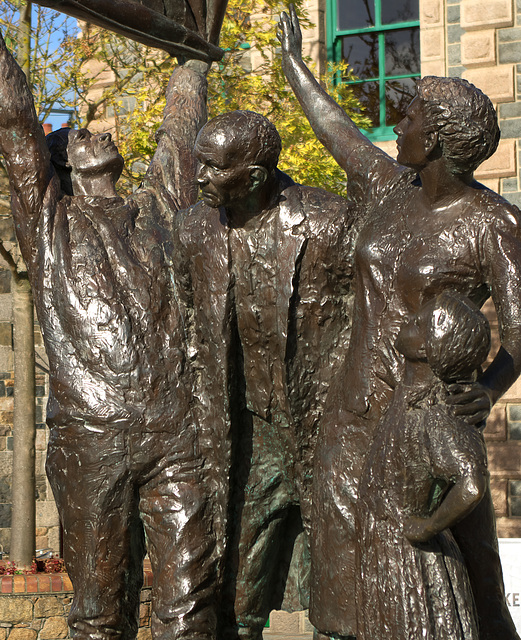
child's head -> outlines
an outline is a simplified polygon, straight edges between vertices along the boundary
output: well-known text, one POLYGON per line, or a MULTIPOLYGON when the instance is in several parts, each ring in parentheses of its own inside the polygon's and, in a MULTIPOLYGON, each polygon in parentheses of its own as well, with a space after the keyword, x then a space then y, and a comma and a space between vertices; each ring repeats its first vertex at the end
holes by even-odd
POLYGON ((485 360, 490 349, 490 328, 487 320, 474 303, 467 298, 454 292, 445 291, 425 304, 415 318, 402 327, 396 343, 397 348, 409 359, 418 359, 425 358, 433 371, 439 378, 447 382, 468 379, 485 360))

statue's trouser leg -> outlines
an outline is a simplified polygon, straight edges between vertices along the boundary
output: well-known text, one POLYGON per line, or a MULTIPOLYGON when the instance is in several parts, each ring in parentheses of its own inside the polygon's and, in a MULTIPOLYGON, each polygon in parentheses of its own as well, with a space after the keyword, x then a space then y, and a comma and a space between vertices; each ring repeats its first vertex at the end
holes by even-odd
POLYGON ((76 639, 103 640, 113 639, 130 640, 136 636, 138 624, 139 595, 142 584, 142 564, 145 551, 143 530, 138 511, 137 489, 131 481, 128 466, 128 436, 126 432, 110 428, 100 433, 82 425, 52 427, 47 458, 47 470, 64 530, 64 557, 75 592, 69 619, 72 634, 76 639))
POLYGON ((158 461, 140 489, 140 509, 145 527, 153 573, 152 619, 151 624, 153 637, 157 640, 174 640, 185 638, 192 640, 208 640, 215 638, 216 616, 215 612, 217 568, 218 561, 213 523, 213 512, 206 487, 202 464, 197 454, 195 439, 186 436, 174 438, 171 434, 150 434, 160 446, 158 453, 158 461))
POLYGON ((297 501, 293 484, 288 477, 292 473, 290 446, 284 441, 291 436, 288 430, 268 423, 253 416, 253 444, 252 463, 245 491, 245 498, 240 520, 240 532, 237 573, 235 588, 235 617, 239 627, 238 636, 250 640, 259 640, 262 636, 262 631, 275 602, 281 600, 294 540, 294 523, 297 501))
POLYGON ((520 640, 509 612, 505 597, 502 571, 498 551, 497 537, 494 510, 489 486, 480 504, 463 520, 452 528, 453 535, 465 559, 478 615, 480 640, 520 640))
POLYGON ((335 405, 325 414, 315 452, 312 515, 310 595, 310 621, 320 633, 336 637, 347 637, 356 635, 355 570, 355 547, 356 543, 355 518, 358 484, 365 457, 370 445, 375 421, 358 416, 335 405))
POLYGON ((215 621, 216 553, 212 514, 203 477, 194 428, 185 426, 179 433, 142 431, 134 426, 127 431, 108 430, 101 434, 78 425, 52 429, 48 453, 48 473, 64 528, 65 561, 76 592, 68 621, 75 638, 101 640, 118 638, 130 640, 137 634, 139 597, 142 581, 142 565, 144 554, 143 526, 139 514, 140 507, 146 525, 154 573, 152 630, 155 637, 163 639, 192 638, 208 639, 215 637, 215 621))

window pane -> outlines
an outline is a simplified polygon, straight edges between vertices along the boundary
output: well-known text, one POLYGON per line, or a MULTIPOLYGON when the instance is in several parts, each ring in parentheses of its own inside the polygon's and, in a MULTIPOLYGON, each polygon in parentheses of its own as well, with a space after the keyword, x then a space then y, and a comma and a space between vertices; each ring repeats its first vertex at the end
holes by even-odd
POLYGON ((382 24, 392 24, 400 22, 419 20, 419 4, 418 0, 382 0, 381 17, 382 24))
POLYGON ((419 28, 410 29, 387 32, 385 35, 385 76, 407 74, 414 74, 420 72, 419 37, 419 28))
POLYGON ((416 83, 414 79, 410 78, 388 81, 385 83, 386 103, 386 126, 395 126, 404 116, 408 106, 416 94, 416 83))
POLYGON ((356 76, 362 79, 376 78, 379 77, 378 57, 378 36, 374 34, 365 34, 358 36, 347 36, 342 39, 342 57, 346 60, 352 68, 356 76))
POLYGON ((337 30, 346 30, 357 29, 374 26, 374 0, 337 0, 337 30))
POLYGON ((379 82, 365 82, 363 83, 350 85, 350 87, 363 106, 365 107, 364 114, 371 119, 373 127, 377 127, 380 126, 380 109, 379 86, 379 82))

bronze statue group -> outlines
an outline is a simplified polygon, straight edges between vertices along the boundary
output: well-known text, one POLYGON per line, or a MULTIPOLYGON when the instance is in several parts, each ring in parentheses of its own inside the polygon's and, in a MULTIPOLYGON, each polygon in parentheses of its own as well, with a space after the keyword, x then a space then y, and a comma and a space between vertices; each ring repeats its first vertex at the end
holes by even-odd
POLYGON ((302 61, 299 23, 293 9, 279 23, 284 70, 316 134, 347 174, 347 199, 296 183, 276 167, 282 143, 274 126, 260 114, 242 111, 223 114, 206 123, 206 64, 190 60, 173 71, 156 152, 141 188, 122 199, 114 188, 124 163, 109 135, 63 129, 44 138, 25 78, 2 42, 0 50, 0 148, 9 172, 15 228, 31 281, 50 368, 47 422, 50 429, 47 470, 63 525, 65 562, 75 590, 68 624, 75 639, 132 639, 137 633, 143 557, 148 550, 153 570, 152 634, 156 640, 260 640, 270 610, 308 608, 317 638, 372 640, 519 640, 506 606, 482 432, 490 409, 521 373, 521 238, 519 209, 473 180, 473 171, 496 150, 499 139, 498 119, 488 98, 464 80, 428 77, 418 81, 418 93, 397 128, 397 162, 373 145, 319 85, 302 61), (490 349, 490 327, 479 309, 491 295, 498 315, 502 348, 484 371, 481 367, 490 349))

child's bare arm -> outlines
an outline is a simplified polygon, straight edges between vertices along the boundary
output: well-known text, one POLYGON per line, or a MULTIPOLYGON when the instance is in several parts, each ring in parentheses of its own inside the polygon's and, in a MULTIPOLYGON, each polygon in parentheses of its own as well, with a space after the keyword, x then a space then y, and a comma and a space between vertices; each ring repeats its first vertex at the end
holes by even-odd
POLYGON ((404 534, 410 542, 426 542, 444 529, 449 528, 461 520, 473 510, 483 497, 487 484, 488 472, 480 467, 467 475, 461 476, 449 490, 441 504, 432 515, 426 518, 410 516, 404 523, 404 534))

